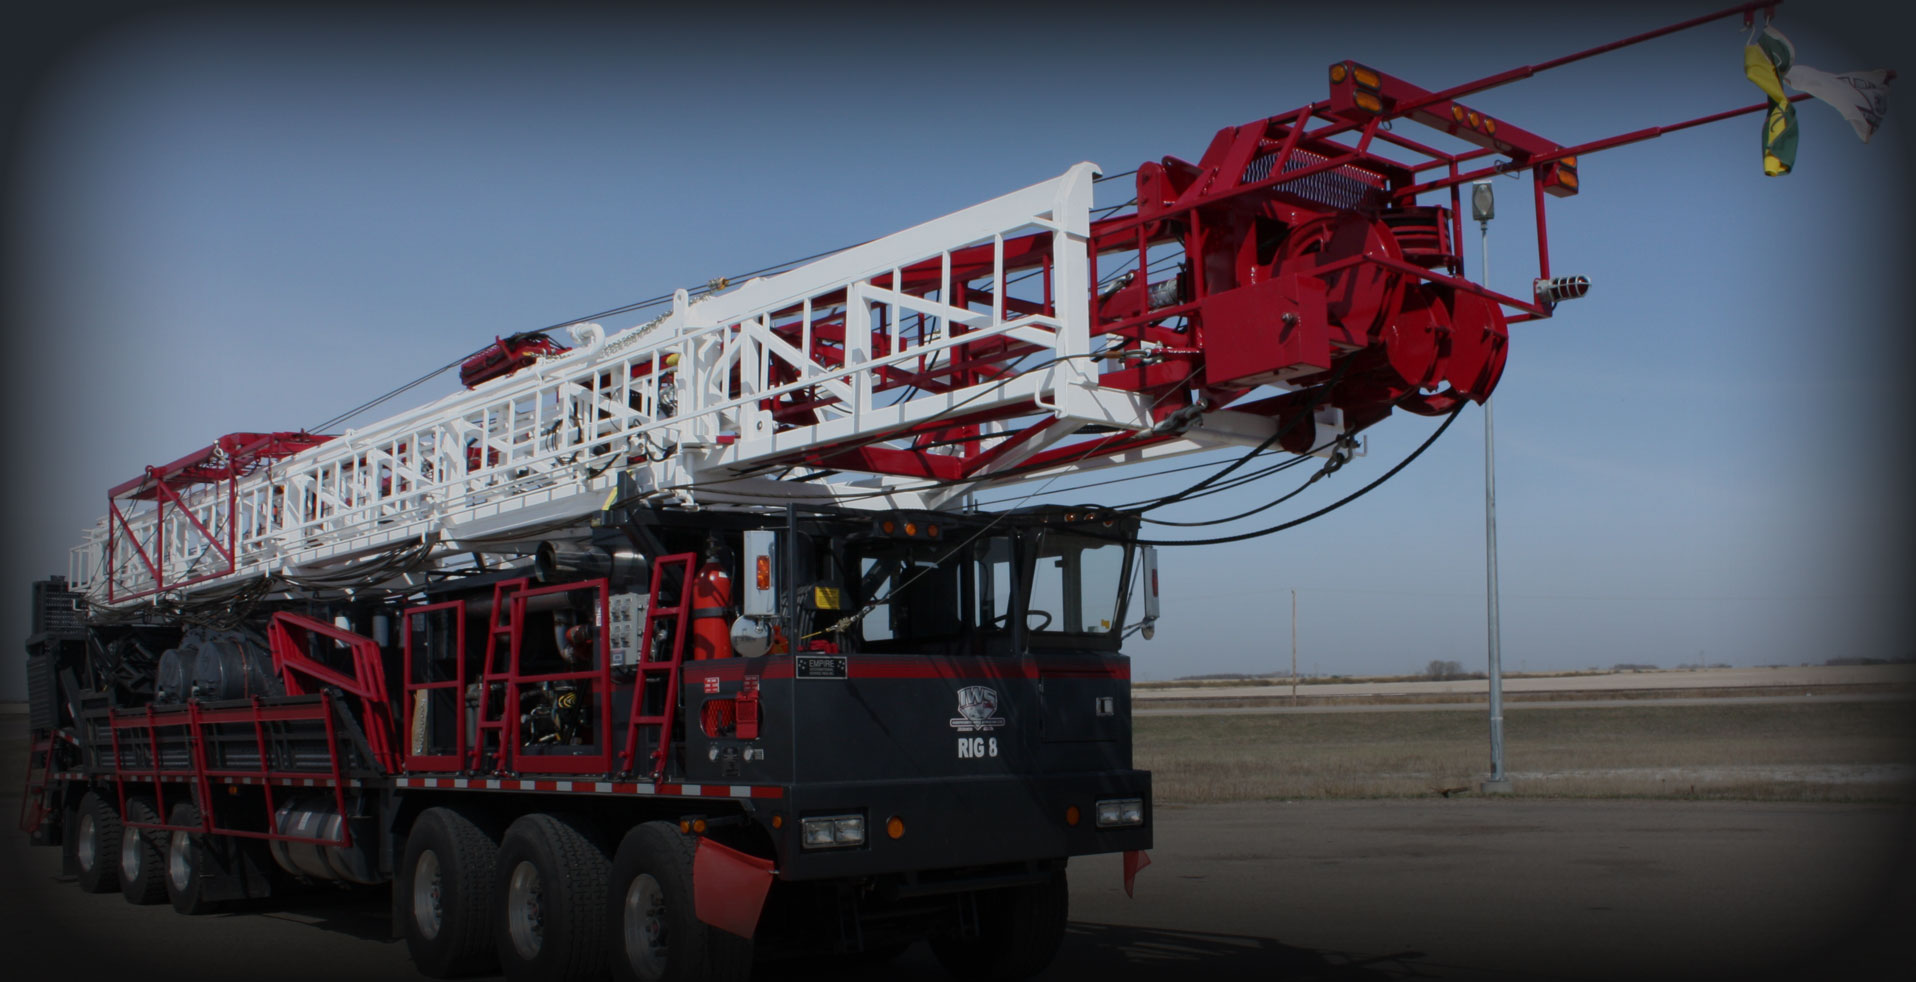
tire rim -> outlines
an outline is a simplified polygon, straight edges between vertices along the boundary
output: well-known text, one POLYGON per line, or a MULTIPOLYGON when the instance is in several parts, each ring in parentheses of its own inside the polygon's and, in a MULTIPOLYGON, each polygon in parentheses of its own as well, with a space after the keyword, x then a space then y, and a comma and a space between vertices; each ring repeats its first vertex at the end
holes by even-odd
POLYGON ((139 834, 136 830, 128 829, 123 834, 120 857, 121 875, 127 881, 137 880, 141 875, 143 863, 142 845, 139 834))
POLYGON ((421 938, 431 940, 437 937, 443 923, 442 884, 441 868, 435 852, 427 850, 421 853, 415 865, 412 896, 414 922, 421 938))
POLYGON ((82 871, 90 873, 94 870, 98 855, 98 826, 91 814, 83 814, 79 820, 76 858, 82 871))
POLYGON ((515 867, 509 882, 507 899, 508 933, 521 960, 530 961, 536 958, 542 946, 543 933, 542 884, 538 869, 530 861, 521 861, 515 867))
POLYGON ((642 980, 657 980, 664 978, 669 956, 669 935, 667 927, 664 893, 658 881, 651 874, 641 874, 628 885, 623 906, 622 929, 625 952, 634 974, 642 980))
POLYGON ((193 873, 191 852, 192 844, 188 832, 176 830, 171 835, 168 853, 168 871, 170 883, 177 893, 184 893, 190 885, 193 873))

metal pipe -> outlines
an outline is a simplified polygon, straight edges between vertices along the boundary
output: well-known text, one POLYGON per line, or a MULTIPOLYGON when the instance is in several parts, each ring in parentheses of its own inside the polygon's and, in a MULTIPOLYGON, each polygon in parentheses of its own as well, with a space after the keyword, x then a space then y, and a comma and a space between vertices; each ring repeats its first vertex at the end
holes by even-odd
POLYGON ((1783 0, 1765 0, 1732 7, 1530 66, 1511 69, 1445 89, 1409 103, 1393 107, 1392 116, 1403 115, 1425 106, 1455 99, 1460 96, 1483 91, 1511 82, 1521 80, 1560 66, 1737 14, 1748 15, 1759 9, 1777 7, 1783 0))
MULTIPOLYGON (((1578 156, 1652 139, 1685 129, 1769 109, 1770 102, 1764 102, 1708 115, 1673 124, 1651 127, 1570 147, 1566 147, 1527 159, 1520 163, 1502 163, 1400 189, 1391 194, 1394 199, 1409 200, 1424 192, 1534 167, 1572 156, 1578 156)), ((1790 102, 1799 102, 1812 97, 1809 93, 1799 93, 1790 97, 1790 102)))

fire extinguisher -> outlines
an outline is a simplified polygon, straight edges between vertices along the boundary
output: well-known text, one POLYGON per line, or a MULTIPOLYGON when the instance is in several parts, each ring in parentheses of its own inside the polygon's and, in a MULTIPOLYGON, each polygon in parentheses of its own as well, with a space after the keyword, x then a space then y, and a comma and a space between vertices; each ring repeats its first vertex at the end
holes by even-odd
POLYGON ((713 542, 708 547, 705 561, 695 574, 691 590, 691 610, 694 660, 732 657, 729 633, 729 609, 731 601, 731 578, 719 558, 717 543, 713 542))

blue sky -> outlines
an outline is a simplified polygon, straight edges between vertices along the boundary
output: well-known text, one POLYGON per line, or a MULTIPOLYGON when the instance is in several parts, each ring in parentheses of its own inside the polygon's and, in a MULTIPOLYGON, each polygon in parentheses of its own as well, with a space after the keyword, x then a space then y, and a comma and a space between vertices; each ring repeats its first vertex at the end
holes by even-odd
MULTIPOLYGON (((309 427, 492 339, 890 232, 1094 161, 1113 174, 1167 154, 1197 159, 1213 132, 1322 98, 1325 66, 1347 56, 1434 89, 1707 13, 1711 5, 1652 4, 1544 14, 1534 5, 1189 5, 1072 12, 988 5, 934 18, 878 7, 745 8, 725 17, 593 7, 173 7, 99 27, 24 91, 5 209, 11 483, 0 634, 24 637, 27 582, 65 567, 66 551, 103 511, 105 488, 232 431, 309 427)), ((1619 662, 1764 664, 1892 654, 1909 570, 1900 501, 1911 441, 1893 367, 1908 362, 1906 110, 1865 147, 1827 106, 1801 104, 1797 173, 1762 178, 1754 116, 1584 158, 1582 195, 1551 204, 1552 267, 1596 284, 1551 321, 1517 326, 1496 409, 1504 651, 1509 669, 1578 668, 1619 662)), ((1406 672, 1438 658, 1483 665, 1482 418, 1473 408, 1421 459, 1376 492, 1312 524, 1250 543, 1169 551, 1163 560, 1166 614, 1156 640, 1132 646, 1140 678, 1289 667, 1289 590, 1299 590, 1301 667, 1328 673, 1406 672)), ((1473 106, 1568 144, 1750 104, 1761 96, 1741 75, 1742 29, 1729 19, 1473 97, 1473 106)), ((1805 63, 1829 70, 1897 66, 1910 35, 1862 3, 1783 4, 1776 19, 1805 63)), ((1367 457, 1245 528, 1306 513, 1368 482, 1427 437, 1433 422, 1401 414, 1370 430, 1367 457)), ((1503 179, 1491 239, 1493 284, 1522 295, 1536 264, 1526 182, 1503 179)), ((1294 487, 1281 475, 1166 517, 1234 513, 1294 487)), ((1182 486, 1189 473, 1084 492, 1117 503, 1182 486)))

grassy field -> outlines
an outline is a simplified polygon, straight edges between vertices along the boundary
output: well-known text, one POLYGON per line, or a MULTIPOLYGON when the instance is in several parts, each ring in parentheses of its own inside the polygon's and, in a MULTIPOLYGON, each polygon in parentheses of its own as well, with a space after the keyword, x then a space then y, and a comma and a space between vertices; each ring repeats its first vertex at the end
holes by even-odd
MULTIPOLYGON (((1137 709, 1204 709, 1318 706, 1473 704, 1488 705, 1488 691, 1321 695, 1304 688, 1294 701, 1287 691, 1239 696, 1182 697, 1154 695, 1136 700, 1137 709)), ((1671 698, 1719 698, 1788 697, 1806 694, 1801 685, 1738 688, 1578 690, 1503 693, 1505 704, 1602 700, 1609 701, 1652 701, 1671 698)), ((1854 695, 1904 695, 1916 700, 1916 685, 1849 684, 1815 686, 1817 696, 1854 695)))
MULTIPOLYGON (((1672 706, 1640 701, 1599 708, 1505 708, 1505 765, 1519 795, 1585 797, 1640 796, 1781 800, 1916 801, 1916 704, 1899 701, 1672 706)), ((1154 772, 1154 794, 1159 802, 1186 803, 1295 798, 1429 795, 1466 788, 1472 794, 1489 771, 1487 720, 1473 712, 1400 710, 1387 712, 1137 717, 1136 765, 1154 772)))

